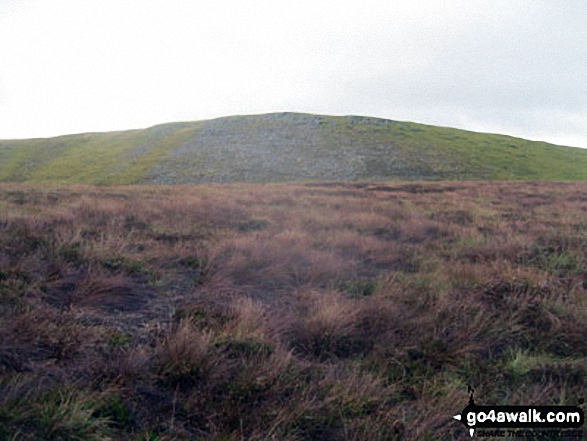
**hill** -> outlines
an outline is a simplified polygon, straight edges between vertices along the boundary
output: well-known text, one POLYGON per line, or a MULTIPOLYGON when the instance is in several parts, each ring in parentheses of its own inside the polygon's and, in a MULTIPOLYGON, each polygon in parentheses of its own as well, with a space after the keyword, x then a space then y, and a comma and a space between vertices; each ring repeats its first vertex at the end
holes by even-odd
POLYGON ((502 135, 478 133, 450 128, 356 116, 338 117, 291 113, 228 117, 205 121, 164 124, 145 129, 103 133, 89 133, 42 139, 0 141, 0 182, 37 182, 93 184, 178 184, 220 182, 260 182, 380 180, 587 180, 587 150, 525 140, 502 135))

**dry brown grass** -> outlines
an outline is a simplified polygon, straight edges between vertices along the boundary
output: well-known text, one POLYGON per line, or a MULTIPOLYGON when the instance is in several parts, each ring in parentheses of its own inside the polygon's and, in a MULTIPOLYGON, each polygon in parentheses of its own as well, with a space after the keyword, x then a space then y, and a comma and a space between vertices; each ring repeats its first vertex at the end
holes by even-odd
POLYGON ((477 402, 505 404, 575 403, 584 396, 587 325, 587 186, 582 183, 480 183, 255 185, 152 187, 40 187, 12 184, 0 185, 0 438, 13 439, 300 439, 467 439, 461 426, 450 419, 467 404, 467 383, 477 388, 477 402))

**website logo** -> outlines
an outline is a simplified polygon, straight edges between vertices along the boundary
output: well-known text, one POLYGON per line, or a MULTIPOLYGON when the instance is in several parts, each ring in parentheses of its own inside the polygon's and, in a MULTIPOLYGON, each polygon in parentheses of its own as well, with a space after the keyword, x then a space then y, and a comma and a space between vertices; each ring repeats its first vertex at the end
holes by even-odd
POLYGON ((583 409, 577 406, 537 406, 529 405, 503 406, 477 405, 474 401, 474 389, 469 388, 470 395, 468 405, 458 414, 452 417, 466 426, 472 438, 477 430, 480 436, 493 436, 512 437, 520 435, 519 429, 532 429, 549 430, 549 436, 555 437, 558 435, 582 437, 582 430, 577 430, 571 433, 563 432, 568 429, 578 429, 584 424, 585 416, 583 409), (486 429, 500 429, 498 430, 484 430, 486 429))

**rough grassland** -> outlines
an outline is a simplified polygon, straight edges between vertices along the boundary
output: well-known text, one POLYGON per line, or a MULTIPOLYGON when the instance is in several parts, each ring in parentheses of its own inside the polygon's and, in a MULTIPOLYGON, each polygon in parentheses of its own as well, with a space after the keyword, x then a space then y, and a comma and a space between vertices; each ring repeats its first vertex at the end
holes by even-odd
POLYGON ((587 150, 524 140, 506 136, 477 133, 448 128, 356 116, 336 117, 288 113, 222 118, 208 121, 166 124, 142 130, 74 135, 47 139, 0 141, 0 182, 35 182, 69 184, 177 184, 221 182, 351 181, 356 180, 543 180, 566 181, 587 180, 587 150))
POLYGON ((587 368, 587 183, 465 183, 348 184, 99 187, 8 184, 0 185, 0 438, 12 440, 190 440, 470 440, 462 425, 451 418, 468 403, 467 384, 475 388, 477 404, 575 404, 586 395, 587 368))

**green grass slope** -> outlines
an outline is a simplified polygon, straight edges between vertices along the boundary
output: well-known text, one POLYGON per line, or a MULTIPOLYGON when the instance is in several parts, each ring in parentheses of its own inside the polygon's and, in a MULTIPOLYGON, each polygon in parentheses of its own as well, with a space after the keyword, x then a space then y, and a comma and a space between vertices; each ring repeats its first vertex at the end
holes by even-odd
POLYGON ((525 140, 507 136, 472 132, 450 128, 356 116, 337 117, 291 113, 228 117, 205 121, 166 124, 140 130, 72 135, 43 139, 0 141, 0 181, 96 184, 182 184, 212 182, 269 182, 311 180, 511 180, 587 180, 587 150, 525 140))

